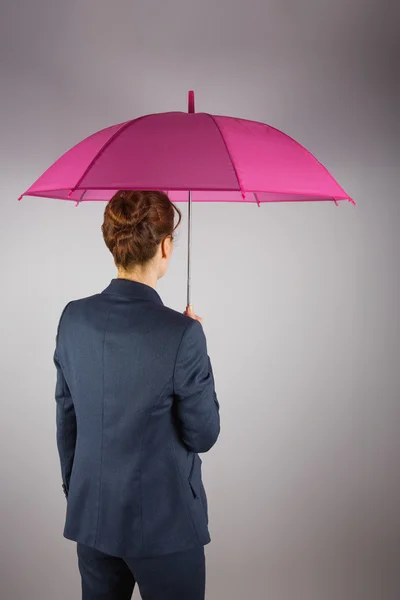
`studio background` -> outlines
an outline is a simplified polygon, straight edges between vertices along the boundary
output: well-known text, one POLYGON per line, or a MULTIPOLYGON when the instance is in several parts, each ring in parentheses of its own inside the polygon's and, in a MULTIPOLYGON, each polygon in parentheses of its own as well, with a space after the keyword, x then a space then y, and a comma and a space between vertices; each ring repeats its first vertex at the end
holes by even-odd
MULTIPOLYGON (((63 152, 98 129, 148 113, 187 109, 187 90, 196 91, 196 110, 264 121, 288 133, 314 153, 358 204, 356 208, 347 203, 293 204, 195 204, 193 211, 193 301, 197 313, 203 316, 221 407, 222 431, 218 444, 204 459, 204 479, 209 494, 212 543, 207 549, 209 600, 241 600, 247 598, 278 600, 394 600, 399 598, 400 495, 399 232, 399 85, 397 72, 399 53, 399 9, 394 2, 331 0, 168 1, 89 0, 4 2, 0 9, 1 226, 0 475, 0 598, 6 600, 68 600, 81 597, 74 543, 62 538, 65 510, 55 439, 55 371, 52 361, 57 323, 67 301, 102 291, 115 275, 112 259, 103 242, 100 229, 105 203, 85 203, 75 209, 74 203, 18 196, 63 152)), ((183 312, 186 298, 186 205, 180 205, 185 212, 170 271, 158 288, 165 303, 183 312)))

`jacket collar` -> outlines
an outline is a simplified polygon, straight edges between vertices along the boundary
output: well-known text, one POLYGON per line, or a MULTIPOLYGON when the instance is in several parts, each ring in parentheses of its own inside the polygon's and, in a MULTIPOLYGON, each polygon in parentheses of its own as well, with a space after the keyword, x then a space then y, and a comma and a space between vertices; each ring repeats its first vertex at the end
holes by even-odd
POLYGON ((159 295, 155 289, 148 285, 143 283, 121 278, 113 278, 107 288, 101 293, 106 294, 113 294, 153 302, 163 305, 163 303, 159 295))

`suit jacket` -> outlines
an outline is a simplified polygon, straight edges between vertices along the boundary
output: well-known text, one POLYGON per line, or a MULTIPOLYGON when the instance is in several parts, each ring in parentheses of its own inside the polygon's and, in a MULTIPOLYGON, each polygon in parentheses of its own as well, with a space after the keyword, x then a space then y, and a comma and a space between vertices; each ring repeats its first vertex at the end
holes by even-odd
POLYGON ((88 545, 115 556, 154 556, 183 551, 209 542, 207 499, 202 480, 200 453, 206 452, 215 444, 220 432, 219 407, 203 328, 199 322, 164 306, 157 292, 148 285, 123 279, 114 279, 102 293, 70 302, 63 310, 58 326, 54 359, 57 370, 56 397, 56 430, 64 493, 68 497, 64 537, 88 545))

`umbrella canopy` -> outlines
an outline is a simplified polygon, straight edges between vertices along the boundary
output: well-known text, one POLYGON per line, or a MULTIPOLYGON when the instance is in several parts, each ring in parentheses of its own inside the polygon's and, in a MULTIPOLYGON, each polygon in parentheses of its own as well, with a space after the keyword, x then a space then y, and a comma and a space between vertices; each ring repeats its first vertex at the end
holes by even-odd
POLYGON ((263 123, 243 119, 194 112, 194 94, 189 91, 189 113, 171 112, 148 115, 103 129, 83 140, 67 152, 43 173, 23 195, 55 198, 79 202, 88 201, 108 201, 119 189, 161 190, 166 191, 173 202, 187 201, 190 190, 192 202, 251 202, 259 204, 265 202, 332 201, 336 204, 343 200, 354 202, 318 160, 301 145, 284 133, 263 123))
POLYGON ((355 204, 322 164, 306 149, 284 133, 266 124, 244 119, 195 112, 193 90, 189 94, 189 113, 171 112, 147 115, 106 128, 86 138, 63 155, 39 177, 22 196, 40 196, 75 201, 76 205, 89 201, 109 201, 118 190, 163 190, 173 202, 188 201, 188 247, 187 304, 191 304, 191 222, 192 202, 248 202, 260 205, 265 202, 333 201, 337 206, 339 201, 346 200, 355 204))

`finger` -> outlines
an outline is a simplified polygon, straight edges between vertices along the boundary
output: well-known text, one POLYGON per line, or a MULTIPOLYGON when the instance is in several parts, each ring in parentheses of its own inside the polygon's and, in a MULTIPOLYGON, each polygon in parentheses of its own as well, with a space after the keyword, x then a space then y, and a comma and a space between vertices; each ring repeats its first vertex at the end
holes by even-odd
POLYGON ((193 317, 191 318, 195 317, 194 309, 192 304, 189 304, 187 307, 186 312, 187 310, 187 315, 193 317))

